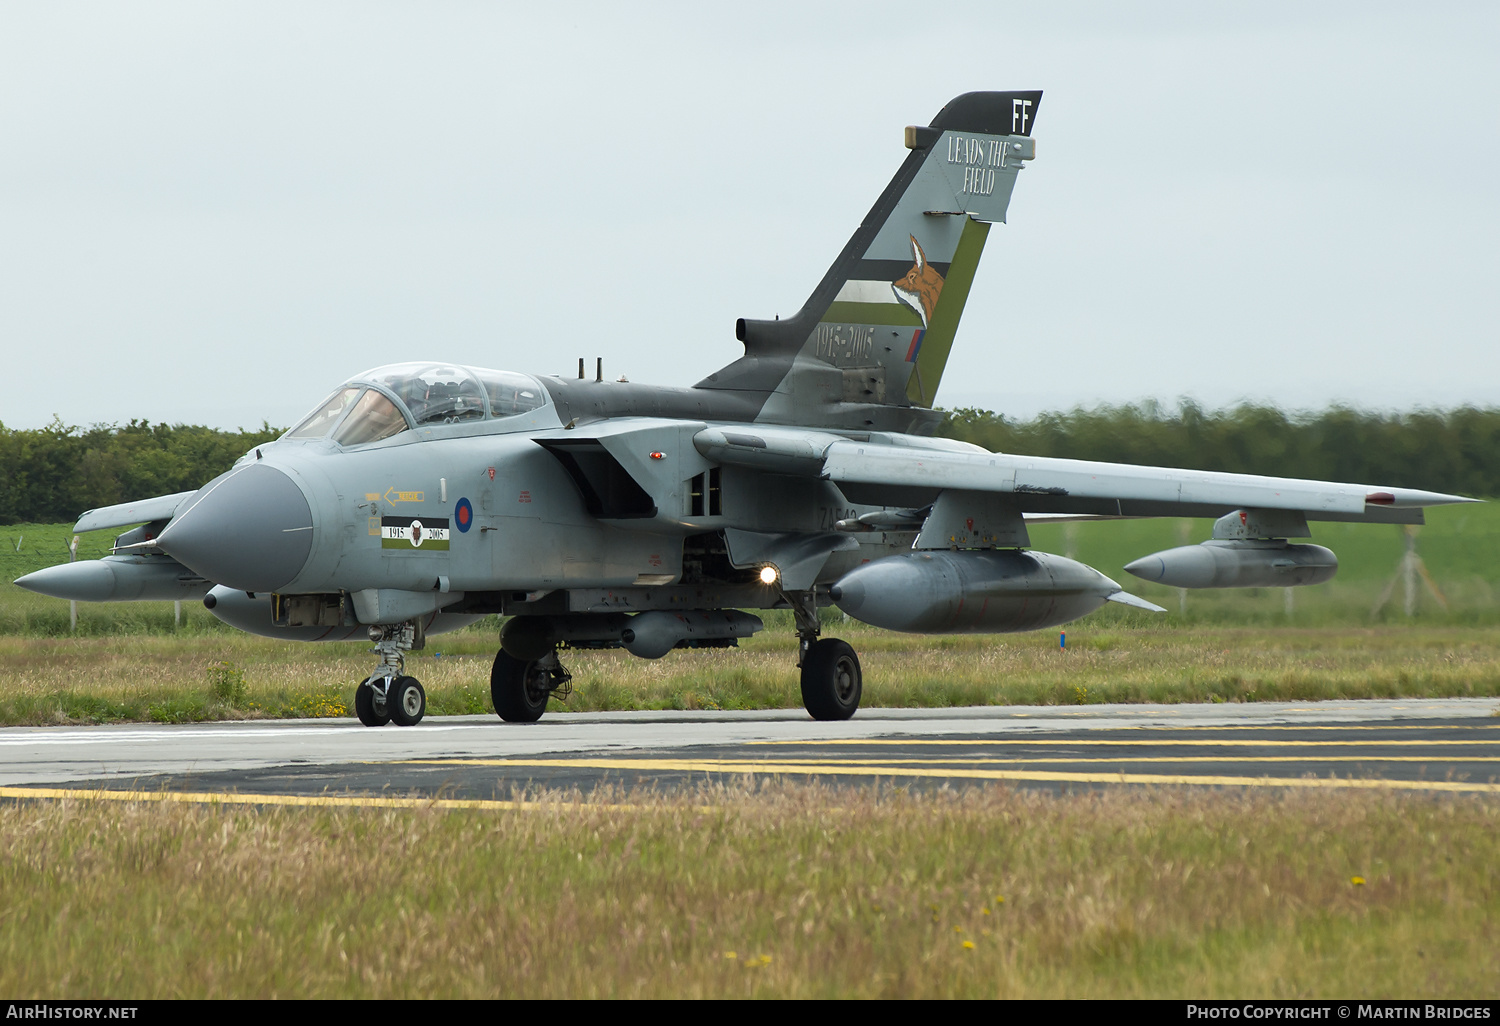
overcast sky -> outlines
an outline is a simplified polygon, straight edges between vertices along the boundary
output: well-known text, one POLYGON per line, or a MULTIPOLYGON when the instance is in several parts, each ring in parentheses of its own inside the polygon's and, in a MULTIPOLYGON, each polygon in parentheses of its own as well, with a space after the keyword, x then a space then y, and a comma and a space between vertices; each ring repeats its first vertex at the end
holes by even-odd
POLYGON ((1190 396, 1215 407, 1244 397, 1304 409, 1338 400, 1379 408, 1500 402, 1500 186, 1500 7, 1492 4, 776 4, 704 4, 258 3, 0 3, 0 421, 11 427, 145 420, 246 427, 290 424, 348 375, 379 363, 429 358, 540 373, 576 374, 576 358, 602 356, 609 377, 689 385, 739 355, 734 318, 792 314, 798 308, 903 158, 902 126, 927 123, 952 95, 979 89, 1042 89, 1037 156, 1018 181, 1007 224, 992 231, 938 401, 1023 415, 1081 404, 1190 396))

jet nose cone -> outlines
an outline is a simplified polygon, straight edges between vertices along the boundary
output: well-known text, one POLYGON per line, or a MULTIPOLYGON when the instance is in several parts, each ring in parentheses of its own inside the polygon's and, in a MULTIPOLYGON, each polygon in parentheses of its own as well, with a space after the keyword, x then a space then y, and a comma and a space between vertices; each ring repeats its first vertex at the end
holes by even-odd
POLYGON ((866 589, 864 582, 858 579, 850 580, 851 575, 847 575, 833 586, 830 595, 834 602, 840 609, 853 615, 861 608, 864 602, 866 589))
POLYGON ((1165 572, 1165 566, 1163 560, 1157 555, 1151 555, 1139 558, 1124 566, 1125 571, 1139 578, 1150 581, 1160 581, 1165 572))
POLYGON ((311 509, 300 487, 287 474, 263 463, 254 463, 204 488, 183 506, 157 539, 158 547, 203 577, 239 591, 273 592, 291 582, 305 566, 312 545, 313 523, 311 509))

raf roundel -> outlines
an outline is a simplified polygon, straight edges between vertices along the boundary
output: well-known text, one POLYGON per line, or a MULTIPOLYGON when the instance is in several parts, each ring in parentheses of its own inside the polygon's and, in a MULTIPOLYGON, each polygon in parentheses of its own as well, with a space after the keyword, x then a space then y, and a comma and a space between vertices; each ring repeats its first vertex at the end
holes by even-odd
POLYGON ((465 497, 459 499, 454 512, 454 523, 460 533, 467 533, 473 522, 473 512, 470 500, 465 497))

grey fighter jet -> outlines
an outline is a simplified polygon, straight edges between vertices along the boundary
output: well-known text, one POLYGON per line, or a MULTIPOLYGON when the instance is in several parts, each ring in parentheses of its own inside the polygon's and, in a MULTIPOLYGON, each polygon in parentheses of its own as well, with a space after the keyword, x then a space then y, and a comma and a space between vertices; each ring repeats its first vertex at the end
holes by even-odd
POLYGON ((226 623, 268 637, 314 641, 370 637, 380 663, 357 690, 356 712, 366 725, 417 724, 427 704, 421 684, 403 672, 403 654, 486 614, 504 614, 490 690, 501 719, 534 722, 569 683, 560 650, 615 646, 649 659, 679 648, 727 646, 763 627, 751 610, 790 609, 795 622, 804 706, 817 719, 849 718, 861 702, 861 665, 850 644, 820 635, 819 608, 831 605, 872 626, 917 633, 1012 632, 1063 624, 1113 601, 1157 610, 1090 566, 1028 548, 1027 518, 1215 517, 1213 540, 1140 558, 1127 571, 1177 587, 1296 586, 1329 580, 1338 564, 1330 550, 1304 542, 1310 520, 1421 523, 1422 507, 1468 500, 1409 489, 1016 456, 931 437, 941 417, 932 407, 982 250, 1034 150, 1040 92, 978 93, 956 97, 929 124, 905 129, 906 159, 796 316, 736 322, 744 355, 690 388, 607 382, 580 363, 577 380, 425 362, 380 367, 351 377, 278 441, 258 447, 199 490, 86 512, 77 532, 127 527, 108 558, 30 573, 16 583, 44 594, 83 600, 199 598, 226 623))

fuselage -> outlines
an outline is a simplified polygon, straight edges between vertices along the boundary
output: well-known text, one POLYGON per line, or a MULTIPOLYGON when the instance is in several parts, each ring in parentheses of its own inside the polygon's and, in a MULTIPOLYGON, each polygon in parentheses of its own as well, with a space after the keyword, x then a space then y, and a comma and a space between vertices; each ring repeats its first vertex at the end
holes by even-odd
MULTIPOLYGON (((852 504, 827 481, 772 476, 714 464, 694 447, 693 436, 710 426, 741 427, 764 405, 734 391, 549 380, 436 365, 406 365, 357 375, 283 438, 249 452, 182 510, 159 540, 162 549, 198 573, 233 590, 294 595, 391 591, 443 596, 437 602, 490 613, 535 601, 538 593, 564 588, 618 590, 734 586, 737 604, 766 608, 779 602, 776 590, 759 581, 754 561, 727 550, 725 531, 761 536, 831 534, 837 522, 879 508, 852 504), (510 390, 503 406, 483 383, 502 379, 510 390)), ((830 583, 858 564, 911 547, 911 529, 850 536, 817 571, 815 583, 830 583)), ((922 438, 925 445, 961 446, 922 438)))

